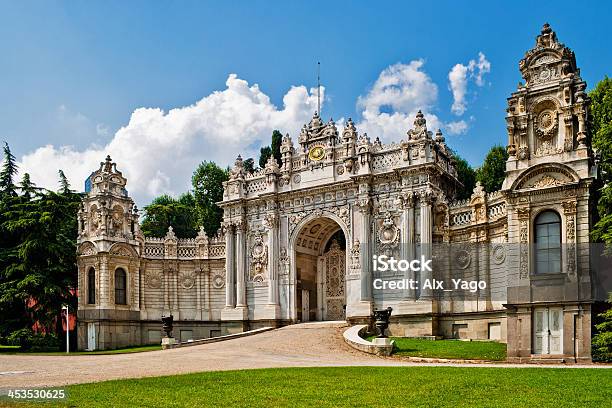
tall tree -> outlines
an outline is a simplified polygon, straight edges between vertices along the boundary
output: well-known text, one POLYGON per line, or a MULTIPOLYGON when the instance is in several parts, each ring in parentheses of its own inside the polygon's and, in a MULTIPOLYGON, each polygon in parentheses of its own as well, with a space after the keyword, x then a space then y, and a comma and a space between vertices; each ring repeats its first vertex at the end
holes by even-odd
POLYGON ((280 147, 281 149, 282 140, 283 136, 281 132, 278 130, 274 130, 272 134, 271 145, 271 151, 279 166, 282 166, 282 157, 280 147))
POLYGON ((605 242, 607 247, 612 247, 612 127, 612 79, 605 76, 589 94, 591 101, 591 113, 589 123, 589 132, 592 138, 592 144, 600 156, 600 182, 602 187, 599 192, 598 205, 599 220, 595 225, 592 234, 593 239, 605 242))
POLYGON ((59 176, 60 191, 62 194, 66 194, 70 193, 70 184, 64 172, 60 169, 58 172, 59 176))
POLYGON ((272 155, 272 150, 269 146, 265 146, 260 149, 259 163, 259 167, 264 169, 268 160, 272 155))
POLYGON ((243 161, 243 165, 246 172, 251 174, 255 171, 255 167, 254 160, 253 158, 247 158, 247 159, 243 161))
POLYGON ((463 185, 458 189, 456 198, 459 200, 463 200, 468 198, 471 196, 476 183, 476 172, 469 164, 466 160, 459 156, 460 155, 454 154, 455 162, 455 167, 457 171, 458 179, 463 185))
POLYGON ((57 330, 58 317, 63 303, 76 307, 76 283, 77 279, 76 262, 77 211, 82 197, 74 192, 60 193, 32 189, 31 183, 21 183, 29 193, 18 196, 4 195, 0 203, 1 208, 0 227, 0 313, 3 317, 0 321, 0 334, 6 335, 15 330, 28 330, 35 325, 46 333, 52 333, 57 330))
POLYGON ((171 225, 176 235, 181 238, 194 238, 197 234, 197 214, 195 198, 191 193, 186 193, 175 199, 168 195, 163 195, 155 198, 150 205, 144 207, 145 212, 141 226, 141 230, 145 236, 162 237, 166 235, 171 225))
POLYGON ((213 162, 203 161, 195 171, 192 178, 193 191, 194 193, 198 219, 198 225, 202 225, 208 236, 214 236, 220 227, 223 216, 223 211, 216 203, 223 200, 223 182, 228 180, 228 171, 222 169, 213 162))
POLYGON ((18 167, 16 163, 16 159, 14 155, 13 155, 7 142, 5 142, 3 149, 3 161, 2 168, 0 171, 0 192, 14 196, 16 195, 16 187, 14 183, 14 178, 18 171, 18 167))
POLYGON ((506 162, 508 158, 508 153, 504 147, 497 145, 492 147, 486 156, 483 165, 477 170, 476 175, 477 181, 480 181, 486 192, 492 192, 501 189, 503 182, 505 178, 506 162))
POLYGON ((22 180, 19 186, 19 189, 26 199, 31 199, 36 192, 40 190, 40 189, 36 187, 34 183, 31 181, 29 173, 24 173, 22 180))

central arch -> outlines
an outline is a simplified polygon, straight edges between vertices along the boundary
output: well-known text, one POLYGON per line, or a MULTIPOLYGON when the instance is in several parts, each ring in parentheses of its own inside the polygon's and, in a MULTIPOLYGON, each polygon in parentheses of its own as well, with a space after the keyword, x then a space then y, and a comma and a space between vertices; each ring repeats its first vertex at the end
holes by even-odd
POLYGON ((347 257, 346 251, 347 229, 343 222, 333 214, 307 216, 296 228, 291 237, 292 274, 295 282, 293 293, 293 320, 297 321, 330 320, 344 320, 347 301, 346 277, 347 257))

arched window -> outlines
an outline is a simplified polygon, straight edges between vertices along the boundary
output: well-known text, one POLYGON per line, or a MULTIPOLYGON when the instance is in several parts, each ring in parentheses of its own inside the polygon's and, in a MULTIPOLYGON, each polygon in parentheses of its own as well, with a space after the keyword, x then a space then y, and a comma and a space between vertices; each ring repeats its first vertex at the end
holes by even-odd
POLYGON ((88 272, 87 282, 88 296, 88 304, 95 304, 95 290, 96 286, 95 281, 95 268, 91 267, 88 272))
POLYGON ((561 273, 561 220, 559 214, 553 211, 545 211, 538 215, 535 221, 535 258, 536 274, 561 273))
POLYGON ((115 272, 115 304, 127 304, 126 287, 126 273, 124 269, 118 268, 115 272))

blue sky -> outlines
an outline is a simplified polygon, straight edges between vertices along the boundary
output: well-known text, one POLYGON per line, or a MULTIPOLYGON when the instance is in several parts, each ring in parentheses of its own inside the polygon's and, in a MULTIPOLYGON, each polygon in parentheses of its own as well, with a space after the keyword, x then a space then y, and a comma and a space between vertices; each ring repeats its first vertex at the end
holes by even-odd
POLYGON ((198 160, 213 160, 226 164, 241 151, 251 155, 267 138, 272 127, 282 127, 296 139, 300 124, 312 114, 317 61, 321 61, 325 98, 322 116, 339 120, 351 117, 372 136, 397 141, 405 135, 407 118, 421 103, 432 124, 443 128, 450 146, 474 165, 478 165, 492 144, 506 144, 504 116, 507 97, 521 80, 517 62, 533 44, 543 22, 549 22, 561 40, 575 51, 582 76, 590 87, 610 72, 611 61, 609 23, 612 8, 607 1, 580 6, 575 2, 414 2, 236 2, 139 1, 121 2, 5 2, 0 2, 0 139, 8 141, 19 161, 40 185, 50 184, 61 166, 75 185, 81 187, 83 174, 95 169, 107 151, 113 154, 132 182, 128 185, 142 205, 159 192, 179 193, 188 187, 190 174, 198 160), (454 101, 448 74, 459 63, 466 71, 462 114, 450 110, 454 101), (383 78, 394 78, 403 75, 404 89, 381 97, 375 93, 383 78), (379 113, 404 115, 395 124, 367 121, 363 114, 372 106, 379 113), (479 63, 479 52, 491 68, 469 70, 469 62, 479 63))

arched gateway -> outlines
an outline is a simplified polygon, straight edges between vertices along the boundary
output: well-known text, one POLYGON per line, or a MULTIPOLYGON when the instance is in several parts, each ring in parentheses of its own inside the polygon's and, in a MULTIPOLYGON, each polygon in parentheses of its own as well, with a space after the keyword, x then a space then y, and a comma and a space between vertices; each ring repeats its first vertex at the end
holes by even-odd
POLYGON ((503 189, 488 194, 477 184, 469 200, 457 201, 458 178, 454 158, 441 131, 431 132, 421 111, 416 114, 413 127, 387 145, 358 131, 349 118, 339 130, 333 120, 324 123, 318 114, 295 135, 283 137, 280 158, 271 157, 263 169, 248 173, 239 155, 224 187, 222 228, 216 236, 208 238, 202 229, 195 239, 180 239, 170 229, 165 237, 144 237, 138 225, 138 214, 126 189, 127 180, 108 157, 88 179, 89 189, 79 213, 79 348, 111 348, 159 341, 161 315, 174 315, 176 337, 182 341, 268 326, 278 326, 299 321, 345 319, 351 323, 368 321, 374 308, 393 307, 390 334, 404 336, 437 336, 508 341, 508 357, 519 360, 555 355, 586 361, 590 358, 591 278, 594 272, 580 245, 589 241, 589 209, 597 169, 587 133, 588 101, 573 52, 558 41, 556 35, 547 24, 519 66, 526 82, 509 98, 506 118, 509 157, 503 189), (372 255, 432 259, 436 279, 477 279, 486 283, 486 290, 469 299, 424 287, 384 290, 374 287, 375 280, 428 280, 431 271, 373 271, 372 255), (553 227, 547 224, 547 237, 554 236, 556 247, 537 254, 529 243, 539 243, 544 225, 538 215, 547 211, 556 214, 553 227))
POLYGON ((296 291, 295 296, 297 320, 301 321, 322 320, 344 320, 346 316, 346 275, 348 262, 346 248, 346 226, 344 230, 338 223, 343 221, 336 221, 328 217, 311 216, 306 218, 295 230, 296 231, 290 239, 290 248, 293 254, 292 273, 296 280, 296 291))

